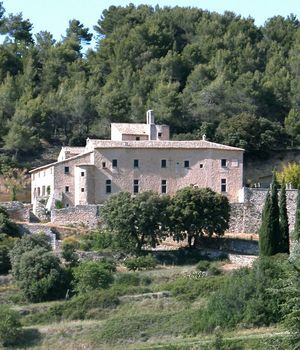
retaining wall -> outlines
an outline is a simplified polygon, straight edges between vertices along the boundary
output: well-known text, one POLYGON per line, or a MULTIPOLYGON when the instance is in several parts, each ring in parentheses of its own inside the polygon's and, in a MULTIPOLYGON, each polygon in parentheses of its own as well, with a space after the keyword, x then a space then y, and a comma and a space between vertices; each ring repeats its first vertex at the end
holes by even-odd
POLYGON ((21 202, 17 201, 13 201, 11 202, 2 202, 1 201, 0 206, 5 208, 10 218, 15 221, 28 222, 30 221, 30 205, 25 205, 21 202))
MULTIPOLYGON (((259 229, 261 222, 262 212, 266 196, 268 189, 256 188, 244 188, 244 203, 231 203, 230 227, 228 232, 253 233, 257 233, 259 229)), ((287 207, 290 227, 290 231, 294 230, 296 208, 297 190, 286 190, 287 196, 287 207)))
POLYGON ((78 206, 60 209, 55 209, 51 210, 51 223, 59 225, 71 225, 75 224, 76 225, 80 224, 85 225, 91 228, 97 227, 99 219, 100 211, 100 205, 78 205, 78 206))

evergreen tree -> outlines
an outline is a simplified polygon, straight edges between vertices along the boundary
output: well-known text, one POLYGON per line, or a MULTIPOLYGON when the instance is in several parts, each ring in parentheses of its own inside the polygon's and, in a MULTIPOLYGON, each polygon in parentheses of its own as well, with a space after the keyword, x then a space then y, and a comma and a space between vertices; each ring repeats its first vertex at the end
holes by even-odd
POLYGON ((280 252, 281 240, 279 221, 279 211, 278 202, 277 185, 274 176, 271 187, 271 193, 268 191, 262 215, 262 221, 259 233, 259 242, 260 256, 271 256, 276 254, 280 252))
POLYGON ((279 220, 280 224, 281 242, 280 252, 285 253, 289 253, 289 227, 287 210, 286 199, 287 201, 286 195, 286 191, 285 184, 283 181, 281 188, 279 206, 279 220))
POLYGON ((297 241, 299 241, 300 239, 300 185, 298 188, 297 201, 296 212, 295 223, 294 236, 297 241))

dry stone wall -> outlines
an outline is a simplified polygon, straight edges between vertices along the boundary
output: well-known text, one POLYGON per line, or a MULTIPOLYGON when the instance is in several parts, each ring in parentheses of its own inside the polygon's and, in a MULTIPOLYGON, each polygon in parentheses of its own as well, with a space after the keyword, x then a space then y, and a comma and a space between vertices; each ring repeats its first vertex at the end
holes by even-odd
MULTIPOLYGON (((230 227, 228 231, 234 233, 257 233, 261 224, 261 220, 262 212, 266 196, 268 189, 256 188, 244 188, 244 203, 231 203, 231 212, 230 227)), ((295 220, 296 205, 297 195, 297 190, 287 190, 287 207, 289 219, 290 228, 291 232, 294 228, 295 220)))
POLYGON ((78 206, 60 209, 53 209, 51 212, 51 223, 59 225, 76 225, 80 224, 88 226, 89 228, 93 228, 97 227, 99 219, 100 211, 100 205, 78 205, 78 206))
POLYGON ((15 221, 26 222, 30 221, 30 205, 25 205, 22 203, 18 201, 13 201, 11 202, 2 202, 1 201, 0 206, 5 208, 10 218, 15 221))

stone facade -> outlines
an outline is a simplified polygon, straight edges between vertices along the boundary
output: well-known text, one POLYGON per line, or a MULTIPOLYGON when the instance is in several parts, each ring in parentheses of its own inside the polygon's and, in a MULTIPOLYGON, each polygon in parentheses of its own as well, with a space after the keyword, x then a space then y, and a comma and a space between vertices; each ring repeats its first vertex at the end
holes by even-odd
POLYGON ((87 140, 85 148, 75 147, 73 151, 71 147, 66 147, 62 149, 57 162, 32 170, 32 195, 33 211, 36 215, 37 204, 40 197, 48 196, 46 209, 50 210, 55 208, 55 204, 58 200, 66 207, 93 204, 102 204, 111 194, 123 191, 134 193, 152 190, 164 194, 174 195, 178 189, 191 185, 198 187, 208 187, 227 196, 230 202, 237 202, 243 185, 243 149, 222 145, 204 140, 190 141, 169 141, 169 127, 154 124, 154 117, 152 111, 147 111, 147 124, 112 124, 112 133, 111 140, 87 140))
POLYGON ((30 221, 30 205, 25 205, 22 203, 17 201, 13 201, 11 202, 1 202, 0 205, 6 209, 9 216, 12 220, 22 222, 26 222, 30 221))
MULTIPOLYGON (((262 212, 266 196, 268 189, 256 188, 243 188, 243 203, 231 203, 231 212, 230 227, 229 232, 244 233, 258 233, 259 228, 261 223, 262 212)), ((296 206, 297 194, 297 190, 287 190, 287 207, 290 227, 290 231, 294 230, 295 218, 296 206)))
POLYGON ((79 206, 60 209, 53 209, 51 212, 51 223, 58 225, 76 225, 80 224, 88 226, 89 228, 93 228, 97 227, 99 219, 100 213, 100 205, 77 205, 79 206))

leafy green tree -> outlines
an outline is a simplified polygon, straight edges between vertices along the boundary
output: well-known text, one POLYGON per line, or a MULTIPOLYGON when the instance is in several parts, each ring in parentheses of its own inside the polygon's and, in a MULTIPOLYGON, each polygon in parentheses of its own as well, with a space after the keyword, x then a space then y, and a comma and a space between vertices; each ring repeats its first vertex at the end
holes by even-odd
POLYGON ((154 247, 165 238, 167 234, 166 230, 167 214, 166 210, 169 200, 167 196, 163 197, 151 192, 144 192, 132 197, 130 193, 125 192, 121 192, 109 198, 102 209, 102 217, 108 228, 115 232, 116 236, 116 240, 120 248, 130 252, 135 252, 140 253, 143 246, 147 245, 154 247))
POLYGON ((280 196, 279 203, 279 221, 280 225, 281 241, 280 252, 289 254, 289 225, 288 221, 287 204, 286 191, 285 187, 285 183, 283 182, 281 186, 280 196))
POLYGON ((10 250, 12 249, 15 243, 16 238, 11 237, 6 234, 2 233, 0 233, 0 275, 5 274, 7 274, 11 268, 11 265, 9 255, 10 250))
POLYGON ((291 109, 284 122, 286 131, 292 138, 292 147, 295 140, 297 143, 300 142, 299 136, 300 134, 300 114, 299 110, 293 109, 291 109))
POLYGON ((6 209, 0 206, 0 234, 2 233, 12 237, 18 237, 20 236, 17 225, 11 220, 10 219, 6 209))
POLYGON ((277 186, 274 176, 271 187, 271 193, 268 191, 265 201, 262 216, 262 221, 259 232, 259 250, 260 256, 271 256, 277 254, 280 250, 281 238, 279 220, 278 193, 277 195, 277 186))
POLYGON ((21 329, 20 314, 16 311, 11 309, 7 306, 3 305, 0 305, 0 344, 3 346, 14 345, 15 343, 21 335, 21 329))
POLYGON ((218 236, 223 235, 228 226, 230 214, 230 207, 227 197, 217 193, 208 188, 201 188, 201 189, 190 186, 177 191, 175 195, 171 200, 171 204, 169 207, 170 229, 173 235, 174 240, 180 241, 187 238, 189 247, 196 246, 199 241, 199 238, 205 235, 211 237, 214 233, 218 236))
POLYGON ((295 217, 295 221, 294 236, 297 241, 300 241, 300 185, 298 188, 297 197, 297 201, 295 217))
POLYGON ((67 275, 60 265, 59 259, 51 252, 44 248, 36 247, 31 250, 24 252, 20 257, 18 264, 13 263, 16 260, 12 260, 12 274, 26 299, 32 302, 39 302, 49 300, 53 300, 64 297, 69 287, 68 282, 67 275))
POLYGON ((108 288, 113 281, 113 274, 114 268, 110 265, 105 262, 97 261, 89 261, 85 262, 82 262, 79 266, 74 269, 74 278, 75 290, 80 293, 87 293, 95 289, 108 288))
POLYGON ((281 184, 285 183, 290 185, 295 189, 299 187, 300 185, 300 164, 295 162, 291 162, 284 166, 281 172, 277 172, 276 174, 276 178, 281 184))

